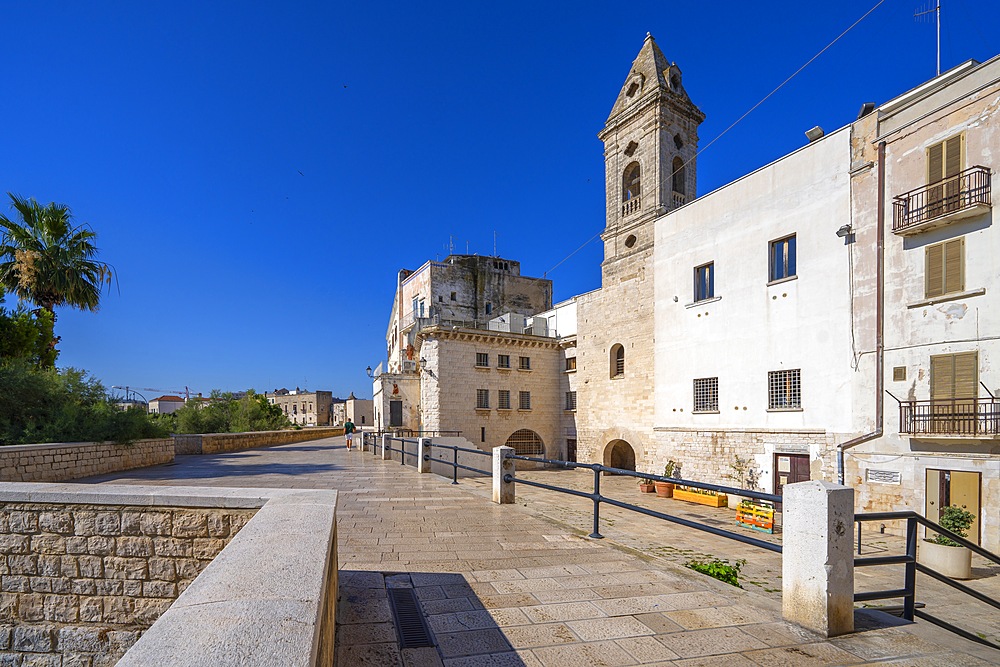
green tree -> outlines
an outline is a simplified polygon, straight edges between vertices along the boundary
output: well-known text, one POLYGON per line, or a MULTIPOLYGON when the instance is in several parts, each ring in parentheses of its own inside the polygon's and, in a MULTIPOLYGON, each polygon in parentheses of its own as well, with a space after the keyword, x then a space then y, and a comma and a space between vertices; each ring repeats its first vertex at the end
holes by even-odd
MULTIPOLYGON (((0 213, 0 284, 17 295, 20 299, 32 302, 50 314, 54 326, 56 307, 66 305, 83 310, 96 311, 99 306, 101 293, 105 286, 110 287, 113 277, 113 270, 107 263, 97 260, 96 233, 88 228, 73 225, 70 208, 53 202, 43 206, 33 199, 25 199, 8 192, 15 213, 14 220, 0 213)), ((49 341, 53 349, 58 341, 53 332, 49 341)), ((55 354, 47 361, 50 368, 54 364, 55 354)))
POLYGON ((52 338, 52 316, 45 310, 30 311, 20 303, 10 311, 3 306, 4 298, 3 290, 0 288, 0 363, 12 360, 25 360, 37 367, 50 367, 54 365, 57 353, 54 346, 50 345, 52 338))
POLYGON ((251 389, 240 397, 228 392, 213 391, 207 404, 192 400, 174 413, 177 433, 232 433, 281 429, 290 426, 289 421, 280 408, 269 403, 263 395, 258 394, 251 389))

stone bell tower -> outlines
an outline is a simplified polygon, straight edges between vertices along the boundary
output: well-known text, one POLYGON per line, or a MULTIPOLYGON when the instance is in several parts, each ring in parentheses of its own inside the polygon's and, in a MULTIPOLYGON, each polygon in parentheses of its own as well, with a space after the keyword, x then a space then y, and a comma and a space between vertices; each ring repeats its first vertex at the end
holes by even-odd
POLYGON ((653 241, 652 220, 696 197, 696 178, 697 128, 706 117, 691 101, 684 89, 680 67, 668 60, 648 32, 603 129, 598 136, 605 146, 606 192, 605 266, 619 258, 650 249, 653 241))
POLYGON ((576 414, 578 453, 582 460, 636 470, 663 471, 662 457, 656 446, 655 419, 654 340, 658 334, 654 325, 654 220, 694 198, 698 127, 705 117, 684 92, 681 70, 667 59, 648 33, 599 137, 603 141, 606 170, 606 227, 602 235, 605 246, 601 288, 578 299, 577 371, 578 407, 576 414))

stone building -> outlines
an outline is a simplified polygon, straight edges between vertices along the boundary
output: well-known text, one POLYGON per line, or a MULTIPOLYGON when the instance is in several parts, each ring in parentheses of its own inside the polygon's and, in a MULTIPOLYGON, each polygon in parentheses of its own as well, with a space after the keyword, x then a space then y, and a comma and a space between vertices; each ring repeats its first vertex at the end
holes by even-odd
POLYGON ((152 414, 169 414, 176 411, 185 405, 185 399, 175 395, 163 395, 149 401, 148 408, 148 412, 152 414))
POLYGON ((328 425, 334 425, 332 412, 333 398, 331 391, 320 391, 310 392, 296 388, 295 390, 279 389, 272 393, 266 393, 265 397, 270 404, 279 406, 293 424, 305 426, 328 425))
POLYGON ((345 417, 351 420, 357 427, 369 427, 374 424, 373 399, 357 399, 352 391, 344 403, 345 409, 345 417))

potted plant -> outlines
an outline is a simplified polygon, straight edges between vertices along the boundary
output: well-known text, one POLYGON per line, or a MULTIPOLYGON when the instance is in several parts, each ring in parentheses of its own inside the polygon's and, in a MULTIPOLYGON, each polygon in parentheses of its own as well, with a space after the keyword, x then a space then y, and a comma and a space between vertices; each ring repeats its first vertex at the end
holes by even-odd
POLYGON ((685 486, 678 486, 672 494, 675 499, 706 505, 713 507, 726 507, 728 500, 728 495, 711 490, 685 486))
MULTIPOLYGON (((758 483, 760 475, 760 471, 755 461, 751 457, 744 458, 736 454, 729 464, 731 472, 723 476, 727 479, 732 480, 738 488, 754 491, 758 490, 758 483)), ((749 500, 745 496, 734 494, 729 494, 728 507, 738 509, 744 501, 749 500)))
MULTIPOLYGON (((671 498, 673 495, 675 485, 671 482, 655 481, 655 489, 657 497, 671 498)), ((664 468, 664 476, 670 478, 679 479, 681 475, 681 464, 673 459, 669 459, 664 468)))
POLYGON ((639 486, 640 492, 645 493, 653 493, 655 490, 655 483, 653 479, 649 478, 640 478, 639 482, 639 486))
MULTIPOLYGON (((926 539, 919 545, 919 561, 924 565, 946 576, 956 579, 971 579, 971 551, 944 535, 937 534, 932 538, 926 539)), ((968 530, 976 519, 974 514, 958 506, 949 506, 942 509, 940 515, 940 526, 961 537, 966 538, 968 530)))

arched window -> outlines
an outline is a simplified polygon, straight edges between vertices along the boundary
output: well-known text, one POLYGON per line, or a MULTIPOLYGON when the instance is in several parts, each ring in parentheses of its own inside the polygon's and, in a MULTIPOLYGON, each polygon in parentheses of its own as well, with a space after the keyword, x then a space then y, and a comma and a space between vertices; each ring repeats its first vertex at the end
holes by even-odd
POLYGON ((625 369, 625 352, 624 347, 620 344, 616 344, 611 348, 610 357, 610 375, 611 379, 624 377, 625 369))
POLYGON ((529 429, 522 429, 513 433, 507 440, 505 445, 514 448, 517 455, 528 456, 537 456, 544 455, 544 446, 543 442, 537 433, 529 429))
POLYGON ((683 195, 686 195, 686 187, 685 168, 683 160, 679 156, 674 158, 672 165, 672 186, 673 192, 683 195))
POLYGON ((623 177, 622 196, 624 202, 639 198, 640 194, 640 166, 638 162, 632 162, 626 167, 623 177))

